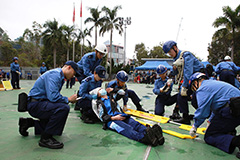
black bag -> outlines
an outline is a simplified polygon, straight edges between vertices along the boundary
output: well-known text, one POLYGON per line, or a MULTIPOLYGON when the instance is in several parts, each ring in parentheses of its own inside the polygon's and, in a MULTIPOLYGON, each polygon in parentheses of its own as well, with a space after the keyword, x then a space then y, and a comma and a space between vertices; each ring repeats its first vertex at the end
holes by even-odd
POLYGON ((28 95, 24 92, 23 92, 19 94, 18 101, 18 112, 23 112, 27 111, 27 100, 28 102, 27 98, 28 100, 28 95))
POLYGON ((230 102, 229 107, 230 105, 231 114, 236 117, 240 116, 240 97, 232 97, 234 98, 230 98, 230 102))

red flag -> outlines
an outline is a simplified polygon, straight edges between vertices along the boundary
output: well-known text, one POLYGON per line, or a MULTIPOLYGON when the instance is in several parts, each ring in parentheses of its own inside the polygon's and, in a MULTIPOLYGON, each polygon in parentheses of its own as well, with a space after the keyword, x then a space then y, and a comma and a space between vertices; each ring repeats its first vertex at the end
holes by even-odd
POLYGON ((73 16, 73 23, 75 23, 75 6, 74 4, 73 16))
POLYGON ((80 12, 80 17, 82 17, 82 2, 81 0, 80 12))

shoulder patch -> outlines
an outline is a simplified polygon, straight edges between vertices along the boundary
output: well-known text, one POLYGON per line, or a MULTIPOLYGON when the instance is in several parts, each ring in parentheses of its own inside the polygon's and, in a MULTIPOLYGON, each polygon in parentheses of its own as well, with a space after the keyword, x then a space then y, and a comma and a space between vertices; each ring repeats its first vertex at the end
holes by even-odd
POLYGON ((91 78, 93 77, 88 77, 84 80, 87 82, 93 79, 91 78))
POLYGON ((88 58, 91 59, 93 58, 93 55, 89 55, 88 58))

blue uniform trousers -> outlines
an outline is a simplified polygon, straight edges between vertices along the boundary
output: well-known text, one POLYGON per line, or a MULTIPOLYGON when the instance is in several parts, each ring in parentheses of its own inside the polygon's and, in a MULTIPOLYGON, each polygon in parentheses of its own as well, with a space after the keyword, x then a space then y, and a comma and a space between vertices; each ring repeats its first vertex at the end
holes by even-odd
POLYGON ((196 109, 198 108, 197 103, 196 95, 195 91, 194 93, 188 89, 187 94, 189 96, 181 96, 179 92, 179 95, 178 93, 177 100, 179 107, 181 113, 187 113, 187 114, 189 113, 188 102, 189 101, 191 101, 192 106, 196 109), (192 95, 192 98, 190 98, 190 95, 192 95))
POLYGON ((69 81, 70 83, 70 88, 72 88, 72 87, 75 83, 75 77, 74 77, 69 80, 67 80, 66 87, 67 89, 69 86, 69 81))
POLYGON ((206 131, 204 139, 207 144, 214 146, 228 153, 232 153, 234 151, 235 147, 230 146, 232 140, 234 136, 227 133, 234 131, 236 127, 240 125, 240 117, 233 117, 230 112, 230 108, 228 107, 223 107, 217 112, 212 120, 210 125, 206 131))
POLYGON ((168 106, 173 104, 177 102, 177 95, 179 94, 176 94, 172 96, 171 95, 167 96, 168 95, 159 95, 156 97, 155 104, 155 114, 158 115, 163 116, 164 112, 165 112, 165 108, 164 108, 166 104, 168 106))
POLYGON ((137 95, 133 90, 127 89, 128 94, 128 98, 131 98, 132 101, 137 108, 140 107, 141 107, 139 103, 141 101, 137 95))
POLYGON ((235 75, 233 71, 228 70, 225 70, 221 71, 221 72, 219 76, 220 81, 222 81, 232 84, 234 87, 235 85, 235 75))
POLYGON ((81 81, 87 77, 89 76, 84 75, 84 71, 82 70, 80 70, 80 74, 77 78, 80 84, 81 84, 81 81))
POLYGON ((80 107, 80 109, 81 113, 90 118, 94 120, 98 120, 98 118, 95 113, 92 109, 92 100, 86 99, 80 99, 77 103, 76 105, 80 107))
POLYGON ((43 132, 52 135, 62 135, 62 134, 67 118, 70 108, 67 103, 55 103, 48 101, 38 101, 34 102, 29 102, 27 107, 29 113, 32 117, 40 119, 38 120, 40 121, 36 120, 34 121, 35 133, 37 135, 42 133, 43 132))
POLYGON ((14 89, 19 88, 20 88, 19 83, 19 74, 13 71, 11 71, 11 82, 12 86, 14 89))
POLYGON ((143 138, 146 132, 146 127, 138 122, 131 118, 126 118, 125 120, 121 121, 112 121, 108 122, 108 127, 113 130, 124 136, 129 138, 130 139, 134 140, 139 141, 143 138))

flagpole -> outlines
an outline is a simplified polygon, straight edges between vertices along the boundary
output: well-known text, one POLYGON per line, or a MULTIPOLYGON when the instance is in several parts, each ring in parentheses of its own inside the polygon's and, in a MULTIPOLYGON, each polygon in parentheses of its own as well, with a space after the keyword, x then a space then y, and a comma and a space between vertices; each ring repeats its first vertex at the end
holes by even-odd
MULTIPOLYGON (((81 0, 80 13, 80 19, 81 23, 80 21, 81 27, 81 31, 83 35, 84 33, 82 30, 82 0, 81 0)), ((82 42, 81 49, 81 59, 83 55, 82 51, 83 53, 83 44, 82 42)))
MULTIPOLYGON (((73 8, 74 6, 73 10, 74 8, 73 13, 73 27, 75 31, 75 3, 73 3, 73 8)), ((74 61, 75 53, 75 47, 74 36, 73 39, 73 56, 72 61, 74 61)))

